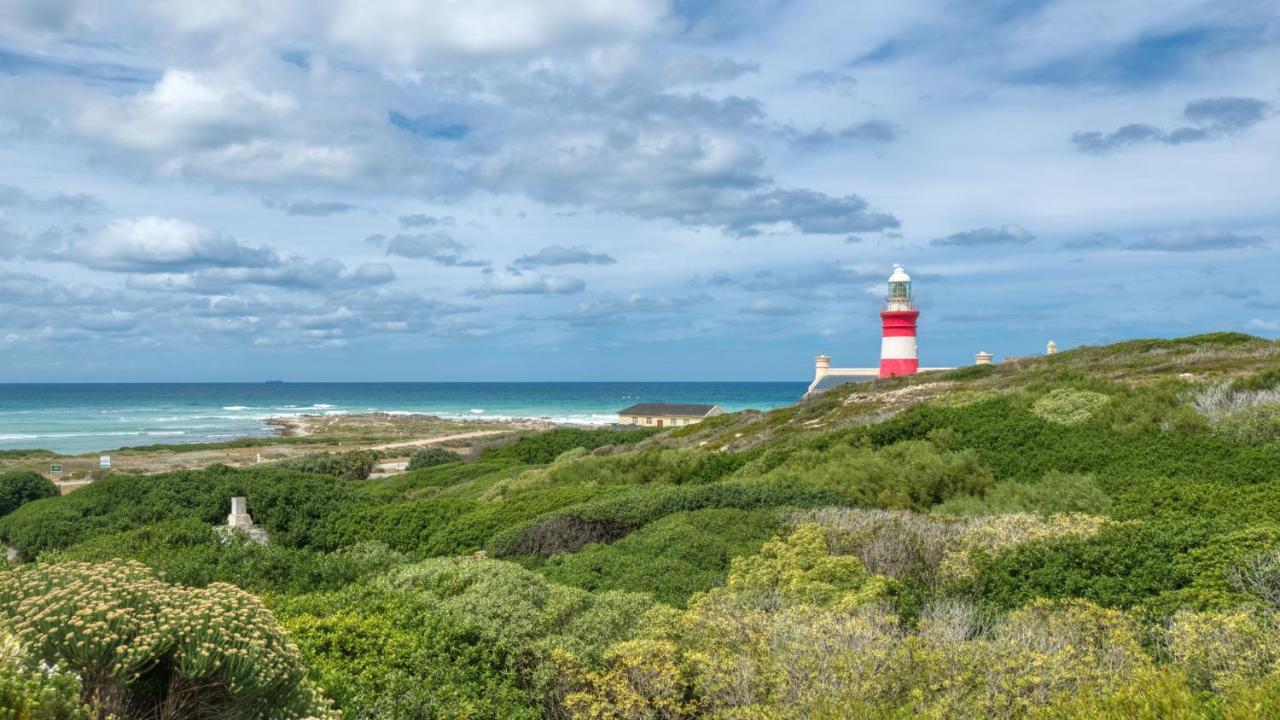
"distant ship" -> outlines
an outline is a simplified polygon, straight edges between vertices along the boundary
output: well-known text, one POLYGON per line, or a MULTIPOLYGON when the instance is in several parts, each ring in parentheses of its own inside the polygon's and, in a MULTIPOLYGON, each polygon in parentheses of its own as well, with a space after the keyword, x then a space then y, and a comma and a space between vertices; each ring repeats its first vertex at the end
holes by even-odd
POLYGON ((264 384, 282 384, 285 382, 282 380, 268 380, 264 382, 266 383, 264 384))

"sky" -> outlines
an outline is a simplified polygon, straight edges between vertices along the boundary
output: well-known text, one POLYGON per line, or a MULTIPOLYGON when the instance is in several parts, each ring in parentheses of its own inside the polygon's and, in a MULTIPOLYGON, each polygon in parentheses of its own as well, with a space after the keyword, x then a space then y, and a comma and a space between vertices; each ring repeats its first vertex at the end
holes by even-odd
POLYGON ((1280 336, 1280 4, 1264 0, 821 1, 817 0, 201 0, 8 0, 0 5, 0 382, 163 381, 808 380, 819 352, 839 366, 874 366, 879 352, 879 307, 893 263, 903 263, 915 279, 922 365, 967 365, 981 348, 1001 357, 1131 338, 1225 330, 1280 336))

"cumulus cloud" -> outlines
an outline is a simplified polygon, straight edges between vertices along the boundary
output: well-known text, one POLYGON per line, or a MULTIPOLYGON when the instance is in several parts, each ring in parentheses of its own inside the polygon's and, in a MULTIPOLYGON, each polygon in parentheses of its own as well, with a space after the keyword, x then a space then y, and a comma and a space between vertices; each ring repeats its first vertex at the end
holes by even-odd
POLYGON ((1127 249, 1142 251, 1173 252, 1193 252, 1244 249, 1266 246, 1266 241, 1259 235, 1243 235, 1217 228, 1207 227, 1194 228, 1177 230, 1161 235, 1147 237, 1128 244, 1127 249))
POLYGON ((456 57, 479 57, 529 53, 575 44, 594 45, 643 36, 657 29, 665 14, 666 3, 655 0, 545 0, 533 3, 516 0, 473 0, 463 3, 438 0, 410 3, 368 3, 355 0, 339 0, 328 20, 330 36, 339 43, 395 66, 412 67, 433 59, 456 57))
POLYGON ((67 259, 101 270, 144 273, 182 271, 206 268, 263 268, 280 264, 280 259, 274 251, 264 247, 254 248, 247 246, 220 232, 177 219, 154 216, 116 219, 101 230, 75 239, 66 253, 67 259))
POLYGON ((835 234, 884 231, 900 226, 895 216, 872 209, 866 200, 856 195, 833 197, 815 190, 782 188, 760 173, 760 154, 731 136, 694 132, 647 132, 606 136, 591 134, 550 140, 551 147, 531 145, 524 154, 499 156, 486 161, 477 168, 478 180, 498 190, 516 190, 549 204, 584 206, 646 218, 668 219, 687 226, 717 228, 738 236, 758 235, 768 226, 786 224, 802 233, 835 234))
POLYGON ((104 102, 89 107, 77 118, 76 125, 82 133, 122 147, 145 151, 177 147, 210 148, 247 141, 298 109, 298 103, 286 93, 262 91, 243 81, 197 74, 189 71, 169 69, 151 89, 134 95, 104 102))
POLYGON ((575 264, 610 265, 617 261, 609 255, 601 253, 593 253, 581 246, 568 247, 556 244, 542 248, 536 253, 522 256, 516 259, 513 264, 518 267, 529 268, 575 264))
POLYGON ((575 277, 563 275, 549 275, 534 273, 523 273, 515 270, 504 272, 489 272, 485 274, 482 285, 468 291, 471 296, 484 297, 495 295, 570 295, 582 292, 586 286, 584 281, 575 277))
POLYGON ((1185 106, 1183 116, 1190 124, 1167 131, 1153 125, 1142 123, 1129 124, 1109 133, 1094 131, 1074 133, 1071 140, 1079 151, 1094 154, 1106 154, 1134 145, 1148 143, 1160 143, 1171 145, 1208 141, 1246 132, 1267 118, 1272 113, 1272 104, 1258 99, 1243 97, 1223 97, 1195 100, 1185 106))
POLYGON ((947 246, 972 248, 1002 245, 1023 245, 1032 241, 1035 236, 1017 224, 1009 224, 998 228, 983 227, 968 231, 960 232, 944 237, 932 240, 931 244, 935 246, 947 246))
POLYGON ((413 259, 427 259, 444 266, 459 267, 480 267, 490 265, 488 261, 463 258, 467 248, 447 233, 437 232, 429 234, 398 234, 390 240, 387 246, 386 254, 413 259))
POLYGON ((235 292, 240 286, 253 285, 300 291, 309 291, 325 293, 342 289, 361 288, 392 282, 396 277, 389 265, 378 263, 364 263, 353 272, 348 272, 342 262, 331 258, 311 259, 292 257, 281 260, 272 266, 211 268, 192 272, 135 274, 128 277, 126 284, 129 289, 162 292, 172 292, 208 295, 235 292))

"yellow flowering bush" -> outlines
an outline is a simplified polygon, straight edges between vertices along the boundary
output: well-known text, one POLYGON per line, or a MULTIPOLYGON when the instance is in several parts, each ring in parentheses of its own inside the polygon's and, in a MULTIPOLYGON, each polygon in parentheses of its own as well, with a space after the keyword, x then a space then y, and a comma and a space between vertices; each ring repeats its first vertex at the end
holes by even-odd
POLYGON ((967 520, 959 529, 955 536, 948 540, 940 565, 941 576, 946 580, 971 579, 975 570, 971 561, 974 551, 981 551, 992 555, 1026 542, 1062 537, 1089 537, 1095 535, 1107 520, 1101 517, 1075 513, 1046 516, 1029 513, 1013 513, 1009 514, 983 516, 967 520))
POLYGON ((217 583, 202 589, 168 585, 139 563, 116 561, 102 564, 72 563, 24 566, 0 575, 0 619, 10 623, 15 636, 44 664, 77 673, 83 681, 82 700, 103 715, 144 715, 158 708, 217 708, 241 718, 295 718, 332 716, 323 698, 307 683, 297 650, 258 599, 233 586, 217 583))
POLYGON ((686 699, 687 687, 676 661, 677 653, 674 643, 669 641, 640 639, 617 643, 605 653, 603 670, 576 670, 574 679, 581 689, 566 694, 562 703, 572 717, 584 720, 672 720, 685 716, 691 708, 686 699))
POLYGON ((80 683, 73 675, 53 668, 42 667, 26 654, 26 650, 16 638, 0 627, 0 720, 88 720, 90 716, 89 708, 79 703, 80 683))
POLYGON ((852 556, 836 556, 829 553, 825 529, 815 523, 798 526, 787 538, 777 537, 765 544, 757 555, 742 557, 733 560, 724 592, 770 607, 783 604, 810 603, 822 605, 836 604, 855 607, 882 594, 886 586, 883 577, 872 578, 859 559, 852 556))
POLYGON ((1260 677, 1274 671, 1280 656, 1280 637, 1277 633, 1277 617, 1269 614, 1264 616, 1240 610, 1232 612, 1201 612, 1181 611, 1175 614, 1169 624, 1167 635, 1168 651, 1173 661, 1184 669, 1191 684, 1195 689, 1222 692, 1241 680, 1260 677))

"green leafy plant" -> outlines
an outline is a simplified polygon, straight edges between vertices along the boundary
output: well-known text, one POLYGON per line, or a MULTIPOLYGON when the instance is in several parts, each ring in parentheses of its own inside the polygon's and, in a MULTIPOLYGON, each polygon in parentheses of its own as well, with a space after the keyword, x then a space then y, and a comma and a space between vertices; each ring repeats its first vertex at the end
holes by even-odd
POLYGON ((39 473, 32 471, 11 471, 0 474, 0 516, 6 515, 26 503, 38 499, 57 496, 59 492, 57 485, 39 473))
POLYGON ((412 471, 460 461, 464 458, 458 453, 437 447, 430 447, 415 451, 410 457, 407 469, 412 471))

